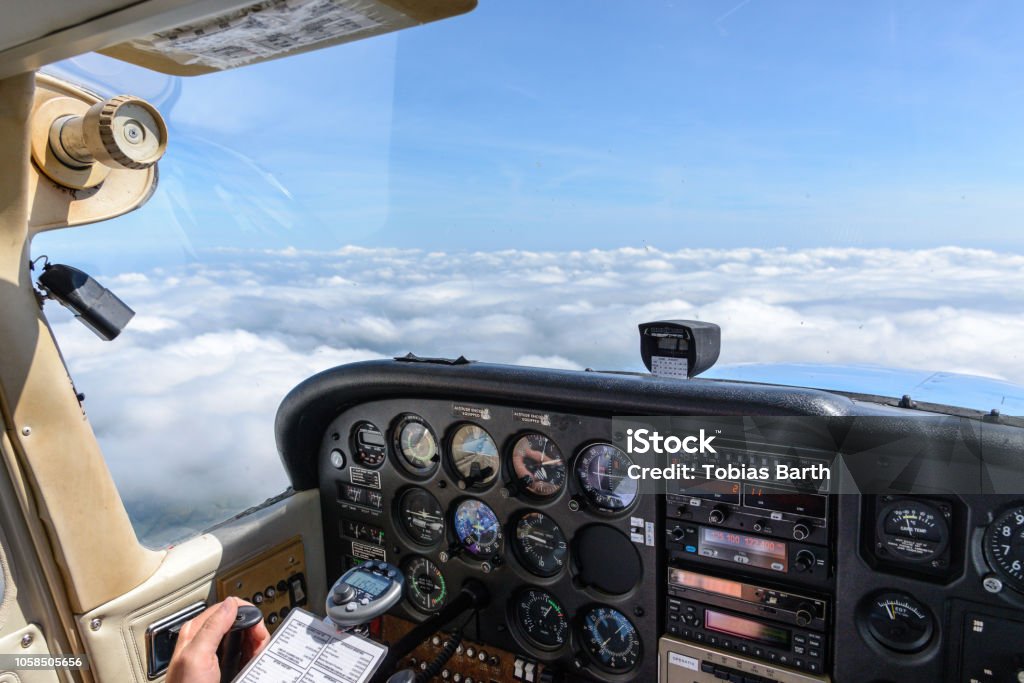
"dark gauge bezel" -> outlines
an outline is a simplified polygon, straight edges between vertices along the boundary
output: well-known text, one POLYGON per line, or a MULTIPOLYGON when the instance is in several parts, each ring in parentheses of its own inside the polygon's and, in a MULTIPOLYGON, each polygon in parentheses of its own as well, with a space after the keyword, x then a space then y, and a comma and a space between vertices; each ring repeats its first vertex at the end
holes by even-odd
POLYGON ((517 493, 529 498, 541 501, 550 501, 562 494, 566 487, 570 474, 569 464, 557 443, 550 437, 536 430, 530 430, 515 434, 510 440, 507 450, 508 474, 511 486, 517 493), (538 493, 530 489, 528 485, 522 485, 522 479, 516 470, 516 448, 521 441, 532 436, 542 438, 557 451, 557 457, 562 469, 562 480, 556 491, 545 494, 538 493))
POLYGON ((941 555, 948 548, 951 534, 949 520, 935 503, 926 500, 900 499, 885 504, 879 511, 876 521, 876 536, 880 544, 890 556, 902 562, 911 562, 916 563, 927 562, 941 555), (899 545, 894 545, 894 539, 907 539, 911 537, 900 534, 892 534, 886 531, 886 523, 891 515, 901 508, 915 508, 930 515, 935 518, 936 528, 939 532, 940 540, 936 541, 927 541, 929 547, 927 553, 915 555, 905 550, 901 550, 899 545))
POLYGON ((411 413, 406 413, 397 418, 391 431, 391 442, 394 458, 398 463, 403 471, 415 478, 422 479, 430 478, 437 470, 441 461, 440 450, 440 443, 434 430, 426 420, 418 415, 411 413), (401 436, 403 429, 412 422, 422 425, 430 435, 434 443, 434 454, 429 467, 421 467, 413 463, 406 455, 401 443, 401 436))
MULTIPOLYGON (((516 558, 523 567, 532 574, 542 578, 549 578, 560 574, 569 562, 570 552, 568 540, 561 528, 553 517, 537 510, 527 510, 515 516, 509 530, 510 541, 516 558), (553 569, 539 567, 532 553, 524 546, 520 539, 519 533, 520 525, 529 517, 539 517, 549 522, 554 526, 564 545, 564 551, 561 558, 561 564, 553 569)), ((552 557, 554 560, 555 553, 551 553, 552 557)))
POLYGON ((447 602, 449 597, 448 592, 447 581, 441 568, 434 561, 427 557, 420 555, 414 555, 409 557, 402 563, 401 568, 406 584, 405 597, 416 610, 425 614, 434 614, 441 610, 447 602), (410 574, 410 567, 417 562, 425 562, 435 570, 437 576, 441 577, 441 584, 443 588, 443 593, 440 601, 435 607, 427 607, 420 604, 412 596, 414 592, 414 582, 410 574))
POLYGON ((591 605, 581 611, 578 623, 578 635, 582 649, 593 664, 603 671, 616 674, 624 674, 635 670, 643 659, 644 646, 641 635, 635 624, 629 619, 627 615, 617 608, 598 604, 600 605, 591 605), (592 648, 593 644, 588 637, 587 622, 589 615, 600 610, 607 610, 618 614, 628 623, 636 642, 636 653, 630 656, 629 666, 613 666, 601 660, 599 652, 595 652, 592 648))
POLYGON ((549 591, 532 586, 524 586, 516 591, 509 603, 510 611, 510 620, 515 626, 518 632, 531 647, 547 652, 555 652, 562 649, 568 644, 571 628, 570 620, 563 603, 549 591), (537 639, 533 631, 524 621, 524 616, 521 608, 525 599, 531 593, 555 603, 552 606, 560 611, 561 617, 561 642, 556 644, 546 643, 537 639))
POLYGON ((445 538, 445 512, 443 506, 431 492, 421 487, 409 487, 398 496, 395 505, 395 513, 399 527, 407 539, 415 545, 423 547, 434 547, 445 538), (426 495, 436 506, 442 527, 437 532, 437 537, 431 541, 424 540, 412 529, 407 521, 406 509, 406 499, 412 495, 426 495))
POLYGON ((618 515, 633 508, 638 501, 640 493, 638 481, 634 480, 637 488, 629 502, 621 507, 611 507, 602 502, 601 497, 614 495, 597 492, 586 482, 581 469, 587 454, 590 450, 599 447, 612 448, 624 458, 629 465, 635 464, 628 454, 607 441, 596 441, 584 445, 575 456, 573 463, 573 475, 576 484, 594 509, 602 513, 610 515, 618 515))
POLYGON ((862 601, 858 608, 858 616, 862 626, 870 638, 879 645, 887 650, 904 654, 909 654, 919 652, 927 647, 932 640, 937 629, 936 624, 936 619, 932 611, 922 601, 907 593, 896 590, 875 592, 862 601), (879 631, 874 622, 873 617, 877 615, 878 603, 885 600, 891 600, 903 602, 921 613, 926 621, 923 635, 918 636, 914 641, 908 642, 895 641, 886 634, 879 631))
POLYGON ((360 466, 370 469, 378 469, 387 459, 389 450, 388 443, 388 439, 386 433, 378 428, 374 423, 368 420, 360 420, 354 424, 350 432, 350 446, 353 461, 360 466), (383 453, 378 461, 374 462, 370 462, 366 461, 359 445, 358 438, 358 434, 362 428, 367 426, 370 427, 380 435, 384 442, 383 448, 383 453))
POLYGON ((482 491, 491 488, 499 478, 501 471, 501 454, 497 442, 487 429, 478 424, 466 421, 457 423, 450 428, 445 439, 445 450, 451 475, 456 481, 462 490, 482 491), (492 473, 488 479, 470 483, 468 475, 461 471, 454 452, 455 437, 464 429, 478 428, 491 443, 494 448, 494 465, 492 473))
POLYGON ((1007 558, 997 548, 1003 544, 994 542, 1001 538, 996 530, 1011 521, 1016 527, 1019 540, 1024 535, 1024 523, 1017 523, 1015 517, 1019 516, 1024 517, 1024 506, 1016 506, 1004 510, 996 516, 986 529, 983 537, 984 553, 987 562, 993 571, 1007 584, 1016 591, 1024 593, 1024 542, 1019 541, 1016 547, 1011 543, 1011 556, 1007 558), (1014 574, 1011 565, 1014 560, 1021 562, 1021 569, 1014 574), (1020 556, 1015 558, 1012 554, 1016 550, 1020 556))
POLYGON ((500 556, 502 552, 504 543, 504 533, 501 521, 494 509, 484 501, 476 498, 464 498, 455 502, 451 509, 450 524, 454 540, 467 556, 476 560, 485 561, 500 556), (484 552, 475 552, 471 550, 459 533, 457 522, 459 509, 468 504, 477 504, 489 510, 495 521, 495 538, 493 542, 494 547, 492 551, 484 552))

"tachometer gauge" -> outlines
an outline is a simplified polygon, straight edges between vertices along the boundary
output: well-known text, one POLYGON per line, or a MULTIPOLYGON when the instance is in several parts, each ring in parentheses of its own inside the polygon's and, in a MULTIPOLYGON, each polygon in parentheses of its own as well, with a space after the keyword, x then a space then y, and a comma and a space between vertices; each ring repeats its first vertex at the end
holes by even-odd
POLYGON ((400 455, 403 463, 411 473, 418 475, 426 475, 431 473, 436 469, 439 459, 436 439, 429 425, 420 417, 413 415, 404 415, 398 422, 394 430, 395 448, 400 455))
POLYGON ((515 598, 513 610, 516 623, 523 635, 536 647, 547 650, 555 650, 565 645, 568 629, 568 618, 562 605, 550 594, 540 589, 530 588, 519 592, 515 598))
POLYGON ((925 605, 910 595, 902 592, 892 591, 877 594, 862 605, 860 615, 872 637, 879 643, 890 650, 907 653, 920 651, 928 644, 935 630, 934 617, 925 605))
POLYGON ((636 628, 624 614, 610 607, 592 607, 583 614, 581 632, 584 648, 590 656, 600 667, 612 672, 624 672, 633 669, 639 663, 641 652, 641 640, 636 628))
POLYGON ((586 447, 577 458, 575 469, 577 480, 586 497, 598 508, 607 511, 615 511, 627 508, 634 502, 638 489, 638 481, 628 476, 627 472, 633 462, 625 453, 611 444, 597 443, 586 447))
POLYGON ((403 529, 413 542, 426 546, 434 545, 443 538, 444 528, 444 514, 440 504, 433 495, 423 488, 412 488, 403 493, 398 503, 399 519, 403 529))
POLYGON ((451 464, 461 478, 459 482, 460 488, 483 487, 494 481, 499 472, 500 461, 497 447, 492 437, 482 428, 474 424, 463 424, 456 429, 450 440, 451 464))
POLYGON ((487 558, 492 557, 500 553, 503 536, 501 525, 494 511, 487 505, 479 500, 467 499, 460 503, 456 508, 454 515, 454 525, 456 536, 460 545, 470 554, 477 557, 487 558))
POLYGON ((947 520, 941 511, 930 502, 905 499, 889 503, 879 512, 879 542, 889 553, 904 559, 914 561, 929 561, 944 552, 948 544, 950 532, 947 520))
POLYGON ((418 556, 410 559, 402 566, 406 581, 406 596, 413 604, 417 608, 425 612, 435 612, 443 607, 448 595, 445 579, 440 569, 430 560, 424 557, 418 556))
POLYGON ((539 512, 529 512, 520 517, 516 523, 513 547, 520 561, 531 572, 542 577, 554 576, 565 566, 568 553, 567 541, 560 527, 551 517, 539 512))
POLYGON ((515 479, 523 490, 539 498, 549 498, 559 493, 564 486, 566 478, 566 466, 560 450, 552 440, 540 433, 530 432, 517 439, 512 450, 512 465, 515 479))
POLYGON ((353 427, 351 441, 353 456, 356 462, 365 467, 372 468, 378 468, 384 461, 387 454, 386 439, 379 429, 371 422, 364 421, 358 423, 353 427))
POLYGON ((1024 506, 1008 510, 999 515, 988 528, 985 535, 985 551, 986 557, 993 570, 1015 590, 1024 592, 1024 506))

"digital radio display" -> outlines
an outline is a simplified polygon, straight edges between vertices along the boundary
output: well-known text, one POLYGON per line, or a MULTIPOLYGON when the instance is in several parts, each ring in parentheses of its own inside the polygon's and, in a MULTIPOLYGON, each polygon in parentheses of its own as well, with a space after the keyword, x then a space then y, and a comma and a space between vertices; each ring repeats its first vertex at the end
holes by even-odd
POLYGON ((787 571, 787 546, 785 542, 714 528, 701 527, 698 552, 702 556, 783 572, 787 571))
POLYGON ((826 517, 826 495, 797 493, 789 490, 767 486, 747 484, 744 487, 744 505, 748 507, 794 514, 822 519, 826 517))
POLYGON ((741 485, 739 483, 725 480, 695 478, 691 480, 680 480, 679 485, 679 493, 686 496, 735 504, 739 504, 740 500, 741 485))
POLYGON ((670 572, 670 584, 683 587, 729 597, 743 598, 743 584, 736 582, 674 568, 670 572))
POLYGON ((705 609, 705 625, 707 629, 788 650, 791 642, 791 632, 787 629, 757 622, 708 609, 705 609))

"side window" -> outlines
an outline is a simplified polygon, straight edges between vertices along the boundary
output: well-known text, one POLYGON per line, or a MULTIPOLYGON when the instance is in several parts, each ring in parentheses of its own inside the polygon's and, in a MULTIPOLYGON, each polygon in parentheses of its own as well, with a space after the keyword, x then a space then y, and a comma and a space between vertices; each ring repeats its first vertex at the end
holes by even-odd
MULTIPOLYGON (((46 68, 56 76, 79 83, 105 97, 125 93, 147 99, 167 120, 169 141, 156 192, 145 206, 122 217, 96 224, 41 233, 32 242, 32 256, 82 269, 112 291, 136 313, 118 338, 104 343, 56 302, 46 301, 44 310, 139 538, 147 546, 160 547, 180 541, 284 492, 289 484, 276 450, 273 421, 280 401, 302 379, 336 364, 368 357, 369 353, 337 349, 317 335, 322 321, 303 300, 287 304, 276 294, 287 290, 289 270, 279 268, 297 250, 339 247, 347 237, 333 231, 350 224, 374 230, 368 207, 386 204, 389 129, 376 123, 390 118, 394 46, 386 39, 377 45, 330 54, 342 81, 368 79, 357 99, 373 101, 346 120, 362 146, 360 183, 330 190, 330 226, 301 208, 323 187, 310 188, 309 171, 330 167, 308 151, 353 149, 349 142, 315 140, 325 134, 316 126, 277 126, 318 89, 311 84, 325 68, 295 66, 284 60, 199 79, 172 78, 93 54, 46 68), (282 163, 298 154, 308 165, 282 163), (283 85, 292 89, 283 99, 274 93, 283 85), (270 252, 278 254, 274 268, 265 263, 270 252)), ((312 64, 329 58, 315 54, 312 64)))

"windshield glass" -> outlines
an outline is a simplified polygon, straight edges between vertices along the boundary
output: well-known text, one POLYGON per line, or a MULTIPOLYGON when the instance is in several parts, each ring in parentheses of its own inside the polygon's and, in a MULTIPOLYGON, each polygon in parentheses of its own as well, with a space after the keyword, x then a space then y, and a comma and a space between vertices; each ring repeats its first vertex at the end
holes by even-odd
POLYGON ((1015 3, 929 5, 786 3, 596 3, 580 1, 485 3, 466 16, 314 53, 193 79, 170 78, 91 54, 47 69, 109 95, 125 92, 152 100, 168 120, 171 138, 155 196, 143 209, 111 222, 40 235, 32 252, 89 271, 136 310, 137 316, 118 340, 105 345, 50 304, 46 309, 133 518, 147 543, 164 544, 283 490, 286 483, 274 450, 273 414, 293 384, 316 371, 354 360, 414 353, 553 367, 642 370, 636 326, 640 321, 697 318, 722 325, 722 358, 706 376, 851 390, 1023 415, 1024 281, 1024 138, 1019 30, 1024 9, 1015 3), (188 482, 169 494, 166 481, 188 482))

